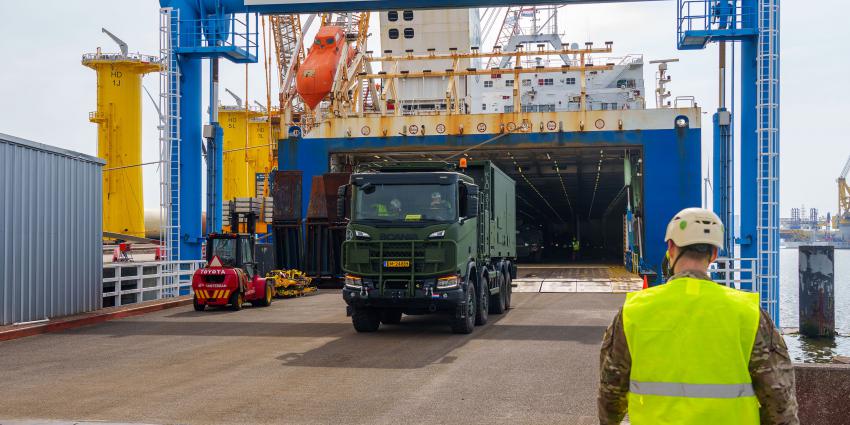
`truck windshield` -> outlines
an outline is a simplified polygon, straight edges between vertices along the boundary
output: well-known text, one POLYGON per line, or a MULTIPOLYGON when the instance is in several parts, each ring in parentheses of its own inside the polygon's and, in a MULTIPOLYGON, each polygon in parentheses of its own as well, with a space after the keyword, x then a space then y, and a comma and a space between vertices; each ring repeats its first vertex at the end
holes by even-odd
POLYGON ((358 188, 355 192, 353 217, 355 221, 379 221, 412 223, 423 222, 448 222, 456 220, 457 216, 456 185, 424 184, 369 184, 358 188))
POLYGON ((211 260, 213 256, 218 256, 223 265, 232 265, 236 264, 236 239, 230 238, 223 238, 219 239, 212 239, 211 250, 212 250, 210 258, 211 260))

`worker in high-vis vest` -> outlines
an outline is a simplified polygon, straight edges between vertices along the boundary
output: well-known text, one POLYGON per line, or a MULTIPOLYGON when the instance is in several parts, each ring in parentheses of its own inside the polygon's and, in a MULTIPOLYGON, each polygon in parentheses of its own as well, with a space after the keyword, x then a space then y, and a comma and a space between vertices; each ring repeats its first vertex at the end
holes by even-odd
POLYGON ((759 295, 722 286, 709 280, 708 269, 723 245, 723 224, 717 215, 705 209, 689 208, 678 213, 668 225, 665 238, 670 256, 672 275, 666 284, 628 294, 624 305, 606 331, 601 349, 598 412, 600 424, 620 424, 627 412, 632 425, 687 424, 799 424, 794 386, 794 372, 782 337, 767 314, 759 306, 759 295))

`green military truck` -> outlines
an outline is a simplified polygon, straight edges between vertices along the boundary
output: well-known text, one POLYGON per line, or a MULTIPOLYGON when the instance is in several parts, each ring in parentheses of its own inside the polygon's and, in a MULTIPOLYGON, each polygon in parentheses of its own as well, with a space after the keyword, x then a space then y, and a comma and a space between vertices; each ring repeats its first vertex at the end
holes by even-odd
POLYGON ((340 214, 350 218, 342 251, 342 269, 346 273, 343 295, 355 329, 359 332, 375 332, 381 324, 398 324, 403 315, 442 313, 449 315, 454 333, 471 333, 476 325, 486 324, 489 313, 500 314, 511 306, 511 279, 516 277, 515 182, 489 161, 469 162, 468 167, 457 169, 452 163, 414 162, 360 167, 351 177, 349 184, 340 188, 338 208, 340 214))

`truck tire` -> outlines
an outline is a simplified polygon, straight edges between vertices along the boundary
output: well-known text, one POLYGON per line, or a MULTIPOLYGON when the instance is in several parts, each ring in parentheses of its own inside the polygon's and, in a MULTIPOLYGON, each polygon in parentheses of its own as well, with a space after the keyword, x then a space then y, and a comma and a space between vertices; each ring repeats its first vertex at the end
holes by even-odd
POLYGON ((264 293, 262 299, 257 301, 257 305, 261 307, 266 307, 271 306, 274 295, 272 287, 270 284, 266 284, 264 293))
POLYGON ((480 279, 480 283, 479 287, 481 290, 477 298, 477 304, 475 321, 475 325, 480 326, 484 325, 488 322, 489 306, 489 298, 490 300, 488 279, 483 274, 480 279))
POLYGON ((196 295, 193 298, 193 306, 195 311, 204 311, 206 306, 205 304, 201 304, 198 299, 196 295))
POLYGON ((400 324, 402 317, 402 310, 388 309, 386 310, 382 310, 380 314, 380 319, 381 323, 386 324, 400 324))
POLYGON ((238 311, 242 309, 242 304, 244 304, 244 296, 242 292, 237 290, 231 295, 231 299, 229 301, 231 305, 231 310, 238 311))
POLYGON ((477 309, 476 304, 477 306, 474 286, 470 283, 467 290, 466 297, 466 304, 467 308, 465 317, 459 318, 455 317, 451 325, 453 333, 460 334, 469 334, 473 332, 475 324, 475 318, 477 309))
POLYGON ((499 293, 494 295, 490 297, 489 302, 489 314, 501 314, 505 312, 506 306, 506 296, 507 292, 505 278, 504 274, 500 273, 498 278, 499 286, 499 293))
POLYGON ((380 319, 381 317, 379 311, 372 309, 355 309, 352 315, 352 322, 356 331, 361 333, 366 332, 373 332, 377 331, 380 325, 380 319))

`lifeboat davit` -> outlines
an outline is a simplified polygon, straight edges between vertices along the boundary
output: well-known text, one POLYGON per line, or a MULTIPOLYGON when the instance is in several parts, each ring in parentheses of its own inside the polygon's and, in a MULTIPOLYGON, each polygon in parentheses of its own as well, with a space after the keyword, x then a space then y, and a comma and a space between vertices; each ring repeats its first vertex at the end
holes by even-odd
MULTIPOLYGON (((341 56, 345 39, 345 33, 342 27, 336 26, 323 26, 319 30, 311 47, 304 61, 299 68, 296 78, 296 88, 297 92, 308 107, 313 109, 330 93, 341 56)), ((354 49, 349 49, 346 60, 350 61, 355 54, 354 49)))

